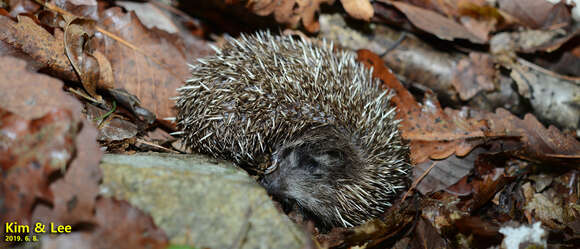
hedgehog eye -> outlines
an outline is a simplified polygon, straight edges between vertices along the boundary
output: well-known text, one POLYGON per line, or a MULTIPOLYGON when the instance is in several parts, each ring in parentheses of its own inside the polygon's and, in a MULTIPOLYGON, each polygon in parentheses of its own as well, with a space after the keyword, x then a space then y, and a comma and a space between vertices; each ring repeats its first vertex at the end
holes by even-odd
POLYGON ((337 150, 332 150, 325 153, 331 158, 338 159, 342 159, 343 157, 343 153, 341 151, 337 150))
POLYGON ((279 158, 284 159, 282 158, 287 158, 293 150, 292 150, 288 148, 287 148, 283 150, 282 150, 280 154, 279 158))
POLYGON ((303 155, 298 162, 299 167, 311 170, 315 169, 319 167, 319 164, 312 156, 308 155, 303 155))

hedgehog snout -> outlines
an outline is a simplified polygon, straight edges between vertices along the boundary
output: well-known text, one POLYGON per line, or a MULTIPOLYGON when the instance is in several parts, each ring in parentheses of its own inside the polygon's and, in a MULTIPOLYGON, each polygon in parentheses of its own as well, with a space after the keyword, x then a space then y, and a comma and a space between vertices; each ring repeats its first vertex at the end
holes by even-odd
POLYGON ((261 181, 261 185, 266 189, 268 193, 272 195, 281 197, 284 196, 287 191, 288 186, 283 176, 281 176, 281 171, 283 170, 275 170, 269 174, 265 175, 261 181))

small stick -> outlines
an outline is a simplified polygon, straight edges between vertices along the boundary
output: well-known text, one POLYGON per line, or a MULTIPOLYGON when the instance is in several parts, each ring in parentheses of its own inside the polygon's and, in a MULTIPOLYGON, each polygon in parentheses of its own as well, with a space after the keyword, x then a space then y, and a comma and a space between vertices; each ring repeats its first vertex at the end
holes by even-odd
POLYGON ((436 164, 436 161, 433 161, 433 162, 427 170, 418 178, 414 181, 409 189, 405 194, 402 199, 403 202, 409 194, 413 190, 414 190, 419 183, 431 170, 436 164))

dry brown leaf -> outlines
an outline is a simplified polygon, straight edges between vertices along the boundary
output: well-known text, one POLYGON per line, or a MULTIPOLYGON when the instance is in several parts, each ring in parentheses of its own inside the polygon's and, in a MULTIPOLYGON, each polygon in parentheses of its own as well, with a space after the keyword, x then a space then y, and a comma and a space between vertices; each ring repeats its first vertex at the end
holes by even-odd
POLYGON ((490 41, 490 51, 495 54, 502 53, 511 53, 516 52, 533 53, 539 51, 552 52, 558 49, 579 34, 580 34, 580 25, 576 25, 567 30, 563 29, 541 30, 525 30, 514 32, 502 32, 493 36, 490 41))
POLYGON ((123 13, 120 8, 111 8, 103 12, 104 18, 99 21, 103 29, 128 42, 130 46, 108 36, 103 37, 98 48, 110 61, 117 87, 125 89, 139 98, 142 106, 156 114, 159 119, 174 116, 173 103, 170 99, 176 95, 175 91, 189 75, 187 64, 191 58, 190 54, 195 51, 187 51, 177 36, 171 35, 164 31, 146 28, 139 20, 133 12, 123 13))
POLYGON ((542 162, 557 159, 576 163, 580 154, 580 142, 569 136, 565 136, 556 128, 552 126, 547 129, 531 114, 527 114, 522 121, 509 112, 503 109, 499 109, 495 113, 480 113, 467 109, 460 111, 447 108, 443 111, 436 99, 430 95, 426 96, 423 105, 419 105, 400 83, 389 76, 390 72, 385 68, 381 59, 376 55, 362 49, 359 53, 359 60, 366 64, 374 67, 373 75, 381 79, 390 88, 395 90, 397 94, 393 99, 398 108, 398 117, 402 119, 401 130, 403 138, 410 140, 411 152, 411 157, 416 164, 429 159, 442 159, 454 154, 461 157, 467 154, 475 147, 495 139, 502 143, 516 140, 515 145, 511 146, 503 145, 502 149, 520 157, 535 160, 542 162), (523 138, 519 142, 517 138, 523 138))
POLYGON ((535 29, 542 27, 548 27, 560 24, 568 24, 571 20, 569 10, 567 13, 567 18, 560 10, 560 6, 566 8, 564 4, 553 4, 545 0, 499 0, 498 3, 500 9, 508 13, 519 20, 521 24, 522 24, 535 29), (551 18, 551 16, 558 16, 561 18, 557 19, 551 18))
POLYGON ((563 229, 562 224, 571 220, 567 217, 566 213, 562 205, 560 198, 549 198, 542 193, 533 193, 533 197, 526 199, 526 203, 524 209, 529 212, 532 213, 534 217, 542 221, 542 223, 548 226, 553 229, 563 229))
POLYGON ((11 112, 17 113, 27 119, 35 119, 43 116, 54 108, 60 108, 72 110, 74 119, 80 119, 81 108, 80 104, 75 98, 68 95, 62 91, 63 84, 60 80, 41 74, 31 72, 26 69, 27 64, 25 61, 11 57, 0 57, 0 90, 0 106, 11 112))
POLYGON ((140 248, 159 249, 167 248, 168 244, 168 238, 162 230, 155 226, 151 217, 131 205, 125 201, 120 201, 109 198, 99 198, 96 204, 96 210, 95 217, 96 225, 91 231, 75 231, 69 234, 62 234, 58 236, 46 236, 42 242, 43 249, 66 249, 89 248, 105 248, 128 249, 140 248))
POLYGON ((369 21, 371 17, 372 18, 374 14, 374 10, 372 5, 370 4, 369 0, 341 0, 342 5, 345 10, 351 17, 362 20, 369 21))
POLYGON ((3 183, 24 187, 20 189, 2 190, 9 199, 16 194, 23 201, 11 201, 6 203, 21 205, 18 209, 9 208, 6 210, 21 210, 14 216, 12 211, 2 214, 10 216, 2 219, 20 221, 24 224, 28 223, 38 207, 44 208, 45 217, 52 217, 54 221, 61 221, 72 224, 90 220, 93 215, 95 198, 98 193, 98 184, 100 180, 100 170, 98 166, 101 153, 95 140, 96 131, 87 121, 81 126, 80 118, 81 106, 80 102, 62 91, 63 84, 57 79, 25 70, 27 62, 9 57, 0 57, 0 99, 0 106, 22 114, 22 118, 5 111, 3 126, 1 134, 11 134, 10 138, 2 136, 0 140, 6 147, 0 148, 0 158, 12 161, 0 163, 4 167, 11 167, 11 170, 7 169, 3 183), (41 203, 49 203, 53 209, 49 209, 41 203), (37 202, 35 198, 40 198, 44 202, 37 202), (18 87, 9 84, 17 82, 18 87))
POLYGON ((77 16, 88 18, 94 20, 98 20, 99 18, 97 2, 96 0, 52 0, 51 2, 58 7, 67 11, 77 16))
POLYGON ((472 42, 481 44, 486 42, 487 40, 481 38, 472 33, 466 28, 453 20, 430 10, 423 9, 403 2, 391 2, 395 7, 405 14, 412 23, 419 28, 437 36, 438 38, 446 40, 461 39, 466 39, 472 42))
POLYGON ((575 138, 562 134, 555 126, 550 126, 546 129, 532 114, 525 115, 523 120, 515 116, 508 111, 499 108, 495 113, 479 113, 473 112, 474 117, 480 118, 488 120, 488 124, 489 128, 492 132, 517 134, 522 137, 520 143, 517 143, 512 147, 505 144, 501 145, 505 151, 510 151, 523 158, 541 162, 559 158, 558 155, 569 156, 576 156, 579 158, 569 157, 573 161, 578 161, 580 157, 580 143, 575 138))
MULTIPOLYGON (((107 145, 112 142, 117 141, 133 138, 136 136, 139 131, 137 125, 133 123, 123 119, 117 115, 111 115, 104 120, 100 121, 98 125, 99 133, 97 140, 107 145)), ((107 111, 96 107, 89 104, 86 108, 86 116, 88 120, 99 120, 106 115, 107 111)))
MULTIPOLYGON (((73 67, 79 76, 82 84, 84 88, 92 97, 100 100, 100 96, 96 92, 99 81, 101 71, 99 66, 99 62, 92 54, 94 49, 90 44, 90 39, 94 36, 96 21, 72 17, 64 17, 67 21, 66 25, 64 28, 64 40, 65 52, 73 67)), ((105 60, 101 60, 100 63, 109 62, 105 60)), ((113 85, 105 87, 112 88, 113 85)), ((106 78, 110 78, 113 76, 109 76, 106 78)))
POLYGON ((168 239, 164 231, 157 227, 151 217, 142 211, 132 206, 126 201, 109 198, 99 198, 96 205, 96 212, 95 217, 98 225, 93 235, 92 241, 95 248, 112 248, 127 249, 138 248, 165 249, 168 245, 168 239))
POLYGON ((360 50, 358 59, 368 66, 374 67, 373 76, 381 79, 387 88, 392 89, 396 92, 396 96, 392 100, 398 108, 397 117, 401 119, 401 131, 404 139, 410 140, 411 154, 411 158, 414 163, 420 163, 430 159, 442 159, 454 154, 461 156, 467 155, 474 147, 485 142, 485 138, 490 135, 486 131, 487 127, 485 121, 469 118, 467 118, 465 112, 449 109, 442 110, 434 96, 430 95, 426 95, 423 105, 419 105, 412 96, 386 67, 380 57, 367 50, 360 50))
MULTIPOLYGON (((50 176, 65 169, 68 163, 74 156, 75 150, 73 141, 78 129, 78 121, 74 121, 71 111, 66 109, 55 109, 39 119, 27 119, 5 110, 0 107, 0 163, 3 174, 0 174, 0 192, 3 200, 0 204, 0 220, 14 222, 26 225, 31 225, 32 211, 38 200, 53 202, 54 194, 49 188, 50 176)), ((0 234, 4 234, 4 226, 1 226, 0 234)))
POLYGON ((94 220, 94 212, 96 199, 99 192, 99 184, 102 177, 101 171, 99 167, 99 163, 103 153, 99 148, 100 146, 96 141, 97 131, 86 119, 83 124, 82 129, 76 136, 74 140, 75 146, 75 158, 70 164, 64 176, 51 184, 50 188, 54 195, 52 217, 61 224, 75 224, 94 220))
POLYGON ((454 227, 461 233, 465 235, 474 236, 478 244, 477 248, 489 248, 494 246, 500 243, 503 237, 499 232, 500 226, 478 216, 466 216, 454 221, 454 227))
MULTIPOLYGON (((331 5, 334 3, 334 0, 305 0, 301 1, 293 0, 249 0, 247 5, 253 13, 263 16, 273 14, 275 19, 279 23, 288 25, 294 27, 298 25, 301 19, 305 28, 310 32, 314 32, 318 31, 319 27, 318 21, 315 17, 316 12, 320 9, 320 5, 324 3, 331 5)), ((369 0, 361 0, 365 2, 369 0)))
MULTIPOLYGON (((98 200, 99 186, 101 175, 99 164, 102 153, 96 141, 97 131, 88 121, 80 122, 80 102, 62 92, 62 82, 48 76, 26 71, 24 61, 8 57, 0 57, 0 82, 1 93, 7 98, 0 98, 0 104, 32 118, 21 117, 0 107, 0 162, 2 174, 0 174, 0 192, 4 201, 0 203, 0 220, 29 224, 33 222, 53 223, 65 225, 95 224, 95 231, 90 233, 90 245, 95 249, 104 244, 108 248, 164 248, 167 244, 167 239, 163 232, 154 226, 151 217, 137 210, 126 203, 103 198, 98 200), (10 82, 18 82, 19 87, 10 86, 10 82), (124 225, 127 230, 117 230, 124 225)), ((0 226, 0 233, 4 234, 4 226, 0 226)))
POLYGON ((19 50, 26 54, 43 68, 50 74, 61 79, 81 82, 71 66, 69 61, 64 52, 63 33, 60 29, 54 29, 54 36, 37 24, 34 20, 29 17, 20 15, 17 23, 5 16, 0 16, 0 26, 3 27, 0 31, 0 40, 17 50, 19 50))
POLYGON ((63 31, 59 28, 59 21, 63 18, 51 12, 45 11, 38 15, 47 26, 54 28, 54 36, 37 24, 41 21, 24 16, 18 16, 18 24, 4 16, 0 17, 0 23, 9 28, 0 30, 0 39, 9 45, 12 49, 20 51, 28 56, 31 63, 38 64, 34 67, 44 69, 50 74, 60 78, 72 81, 80 81, 91 96, 97 96, 96 89, 108 89, 112 87, 112 74, 106 69, 110 67, 108 60, 95 60, 89 40, 94 32, 94 21, 83 19, 76 19, 70 16, 65 16, 65 19, 70 20, 63 31))
POLYGON ((446 242, 433 226, 427 219, 421 218, 418 223, 414 230, 415 236, 410 245, 411 248, 432 249, 438 249, 449 248, 446 242))
POLYGON ((33 0, 12 0, 10 1, 3 1, 5 2, 9 2, 11 8, 10 9, 10 16, 15 17, 21 14, 32 13, 34 13, 41 8, 41 5, 40 5, 33 0))
POLYGON ((323 245, 325 245, 329 248, 331 248, 366 244, 368 241, 367 248, 385 248, 381 243, 398 235, 415 219, 416 213, 416 207, 408 202, 398 202, 393 206, 379 219, 372 219, 359 226, 348 228, 334 228, 331 232, 324 234, 319 234, 316 236, 316 240, 323 245))
MULTIPOLYGON (((413 169, 413 176, 415 180, 420 176, 435 162, 435 165, 416 187, 422 194, 426 194, 449 188, 458 183, 462 179, 470 173, 473 168, 474 162, 480 153, 484 152, 484 149, 476 148, 475 150, 464 157, 450 156, 442 160, 435 161, 429 160, 416 165, 413 169)), ((458 186, 455 186, 456 190, 450 189, 450 191, 457 195, 468 195, 472 189, 459 191, 457 190, 458 186)))
POLYGON ((497 71, 495 70, 492 58, 487 54, 471 52, 468 58, 462 58, 454 69, 452 83, 459 94, 460 97, 463 101, 467 101, 481 91, 491 91, 495 89, 494 83, 497 77, 497 71))

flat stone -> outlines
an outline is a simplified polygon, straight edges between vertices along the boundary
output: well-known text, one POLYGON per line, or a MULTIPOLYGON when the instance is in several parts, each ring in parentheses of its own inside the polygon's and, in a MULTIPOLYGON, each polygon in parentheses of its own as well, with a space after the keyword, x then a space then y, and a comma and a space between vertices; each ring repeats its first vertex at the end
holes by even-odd
POLYGON ((283 214, 278 211, 264 189, 260 186, 244 171, 229 163, 200 155, 183 155, 152 153, 130 155, 105 155, 102 160, 103 180, 101 187, 101 194, 127 200, 133 205, 151 214, 156 224, 166 231, 172 244, 194 246, 198 248, 303 248, 310 243, 309 237, 283 214))

